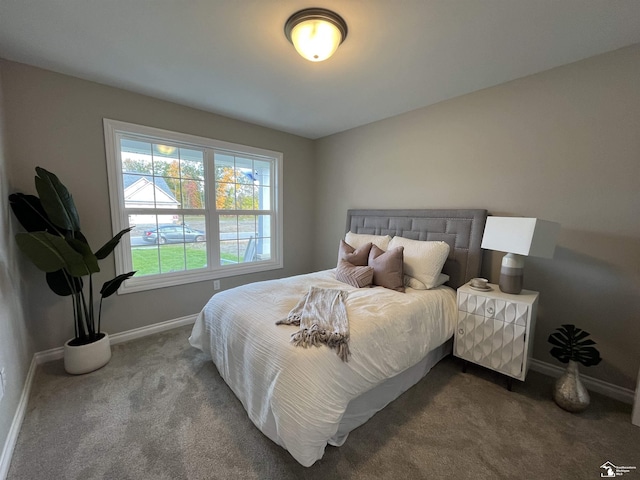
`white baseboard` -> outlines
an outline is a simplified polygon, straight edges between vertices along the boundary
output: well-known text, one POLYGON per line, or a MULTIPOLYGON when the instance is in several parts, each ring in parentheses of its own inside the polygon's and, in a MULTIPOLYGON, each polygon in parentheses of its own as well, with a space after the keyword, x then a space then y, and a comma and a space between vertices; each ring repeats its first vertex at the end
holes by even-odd
MULTIPOLYGON (((194 323, 197 316, 197 314, 187 316, 134 329, 110 335, 110 344, 112 345, 158 333, 194 323)), ((46 351, 38 352, 34 355, 38 364, 40 364, 63 358, 64 347, 57 347, 46 351)))
MULTIPOLYGON (((604 395, 611 398, 630 404, 634 404, 634 391, 626 388, 622 387, 591 377, 584 375, 581 370, 580 375, 581 381, 587 389, 604 395)), ((530 361, 530 369, 546 375, 558 378, 565 372, 564 368, 557 366, 532 358, 530 361)))
POLYGON ((0 458, 0 479, 5 480, 8 474, 9 469, 12 456, 18 437, 24 417, 26 413, 31 388, 37 365, 35 355, 32 359, 21 395, 18 406, 14 415, 0 458))
MULTIPOLYGON (((35 353, 32 359, 25 381, 20 400, 17 408, 6 440, 0 458, 0 480, 5 480, 8 473, 12 455, 15 447, 20 429, 26 413, 29 397, 37 366, 46 362, 63 358, 63 347, 56 348, 35 353)), ((196 321, 197 314, 195 314, 131 330, 110 335, 110 342, 112 345, 139 338, 164 331, 170 330, 182 326, 192 324, 196 321)))

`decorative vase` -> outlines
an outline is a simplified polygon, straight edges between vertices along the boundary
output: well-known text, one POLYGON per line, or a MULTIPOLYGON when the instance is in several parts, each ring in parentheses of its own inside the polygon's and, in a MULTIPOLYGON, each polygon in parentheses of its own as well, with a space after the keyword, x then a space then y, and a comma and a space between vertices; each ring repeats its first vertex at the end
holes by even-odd
POLYGON ((88 344, 75 346, 69 344, 75 339, 68 340, 64 346, 64 367, 66 372, 73 375, 88 373, 96 370, 102 367, 108 363, 111 357, 110 341, 107 333, 102 332, 103 337, 96 341, 88 344))
POLYGON ((553 396, 554 400, 562 409, 575 413, 583 411, 589 406, 590 398, 587 390, 581 382, 577 362, 570 360, 565 373, 556 381, 553 396))

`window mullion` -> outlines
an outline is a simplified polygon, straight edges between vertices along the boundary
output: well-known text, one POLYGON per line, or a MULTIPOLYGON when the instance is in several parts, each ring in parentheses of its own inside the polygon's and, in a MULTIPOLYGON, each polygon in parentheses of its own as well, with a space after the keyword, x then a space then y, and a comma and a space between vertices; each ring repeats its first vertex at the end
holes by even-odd
POLYGON ((220 264, 220 255, 219 242, 220 236, 219 225, 219 221, 215 207, 216 203, 216 189, 215 172, 214 149, 207 149, 205 152, 205 185, 207 192, 205 199, 207 215, 206 217, 207 225, 207 232, 211 232, 209 236, 211 240, 207 242, 207 249, 210 260, 208 268, 214 271, 220 264))

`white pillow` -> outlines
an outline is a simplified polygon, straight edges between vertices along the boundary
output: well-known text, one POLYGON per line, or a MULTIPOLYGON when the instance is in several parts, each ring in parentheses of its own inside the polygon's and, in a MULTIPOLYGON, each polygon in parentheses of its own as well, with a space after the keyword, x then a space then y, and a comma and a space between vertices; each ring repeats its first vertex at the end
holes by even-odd
MULTIPOLYGON (((412 277, 408 275, 404 275, 404 285, 413 289, 418 290, 428 290, 425 284, 412 277)), ((450 279, 449 275, 443 273, 439 273, 436 283, 433 288, 437 287, 444 284, 450 279)))
POLYGON ((439 275, 448 256, 450 248, 446 242, 440 241, 420 241, 394 236, 387 247, 390 249, 400 246, 404 246, 404 274, 409 276, 422 283, 428 289, 434 288, 437 284, 439 275))
POLYGON ((352 233, 350 230, 345 237, 345 242, 351 246, 355 249, 357 249, 370 242, 378 247, 384 251, 388 250, 389 243, 392 238, 388 235, 380 235, 360 234, 352 233))

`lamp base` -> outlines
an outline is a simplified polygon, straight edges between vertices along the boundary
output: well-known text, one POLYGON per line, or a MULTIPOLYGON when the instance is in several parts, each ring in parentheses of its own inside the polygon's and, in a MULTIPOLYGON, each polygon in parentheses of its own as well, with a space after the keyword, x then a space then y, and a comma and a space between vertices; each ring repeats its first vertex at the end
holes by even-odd
POLYGON ((499 287, 502 292, 510 294, 520 294, 523 288, 524 256, 516 254, 507 253, 502 260, 499 282, 499 287))

